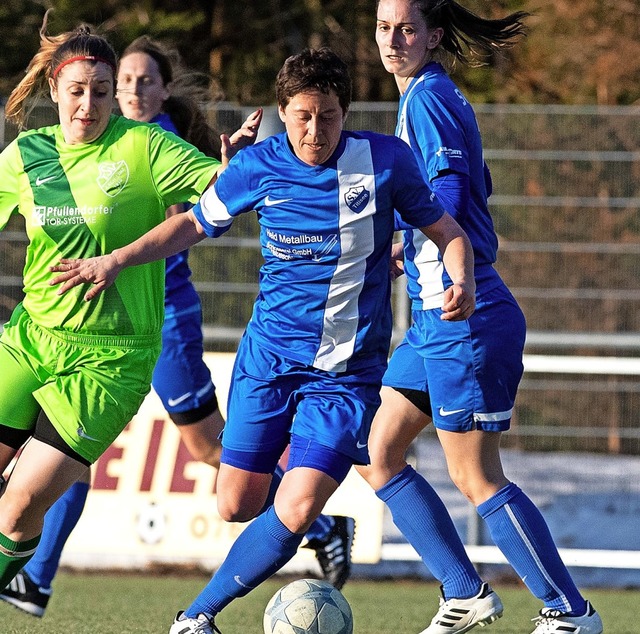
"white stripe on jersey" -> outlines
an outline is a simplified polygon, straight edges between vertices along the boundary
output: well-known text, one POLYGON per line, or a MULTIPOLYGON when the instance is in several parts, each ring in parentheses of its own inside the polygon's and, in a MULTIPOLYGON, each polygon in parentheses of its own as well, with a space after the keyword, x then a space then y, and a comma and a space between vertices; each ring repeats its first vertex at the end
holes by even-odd
POLYGON ((206 221, 213 226, 221 228, 229 226, 232 223, 234 218, 229 214, 226 205, 220 199, 215 191, 215 187, 210 186, 203 194, 199 202, 202 210, 202 213, 206 221))
POLYGON ((419 295, 422 301, 422 310, 442 307, 443 303, 443 295, 444 291, 443 276, 444 268, 442 262, 438 259, 439 251, 435 243, 428 239, 419 229, 410 231, 412 238, 411 240, 415 249, 414 263, 418 271, 418 282, 420 286, 419 295))
MULTIPOLYGON (((423 302, 422 306, 423 310, 441 307, 443 303, 444 283, 443 285, 444 265, 439 259, 439 251, 436 245, 419 230, 405 230, 405 235, 411 234, 411 241, 415 249, 414 262, 419 272, 417 281, 420 286, 419 296, 423 302)), ((406 129, 406 111, 409 100, 409 96, 424 80, 424 75, 414 83, 409 94, 405 98, 396 131, 396 135, 410 145, 409 136, 406 129)))
POLYGON ((354 351, 359 322, 359 297, 363 287, 367 261, 374 249, 374 226, 373 217, 376 210, 375 181, 371 149, 368 141, 349 138, 344 152, 337 162, 339 207, 339 234, 341 253, 330 285, 324 314, 321 341, 313 363, 314 367, 327 371, 342 372, 346 370, 348 360, 354 351), (345 195, 354 187, 363 187, 369 192, 370 198, 365 208, 357 214, 347 206, 345 195))

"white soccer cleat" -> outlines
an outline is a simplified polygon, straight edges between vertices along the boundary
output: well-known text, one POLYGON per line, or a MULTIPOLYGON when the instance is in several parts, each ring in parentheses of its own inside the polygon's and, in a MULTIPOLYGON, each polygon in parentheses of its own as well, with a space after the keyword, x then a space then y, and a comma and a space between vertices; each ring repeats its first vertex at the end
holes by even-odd
POLYGON ((532 634, 602 634, 603 630, 603 625, 600 616, 587 600, 587 609, 584 615, 580 616, 569 616, 557 610, 549 608, 544 608, 540 611, 540 615, 533 620, 537 622, 537 626, 532 634))
POLYGON ((179 611, 169 631, 169 634, 221 634, 220 630, 215 625, 213 617, 207 614, 201 613, 195 618, 191 618, 186 616, 183 611, 179 611))
POLYGON ((503 606, 500 599, 487 583, 483 583, 479 592, 476 596, 465 599, 457 599, 453 598, 448 600, 440 599, 439 610, 432 620, 430 625, 420 634, 461 634, 470 630, 477 625, 483 627, 492 623, 503 615, 503 606))

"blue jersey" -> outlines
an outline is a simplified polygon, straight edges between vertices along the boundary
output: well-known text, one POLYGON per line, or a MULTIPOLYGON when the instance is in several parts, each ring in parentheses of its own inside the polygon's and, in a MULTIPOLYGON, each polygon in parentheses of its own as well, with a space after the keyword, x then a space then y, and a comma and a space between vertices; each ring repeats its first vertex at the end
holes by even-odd
POLYGON ((291 360, 326 371, 339 372, 387 363, 391 326, 389 258, 394 226, 394 207, 411 226, 422 227, 436 222, 444 212, 423 179, 409 147, 395 137, 367 132, 344 132, 332 158, 320 166, 311 166, 299 160, 289 146, 286 133, 273 136, 238 153, 213 187, 207 190, 193 210, 208 235, 215 237, 227 229, 236 215, 253 210, 257 210, 264 263, 260 271, 260 290, 247 331, 262 346, 291 360))
MULTIPOLYGON (((191 272, 188 262, 188 249, 166 258, 165 287, 165 318, 186 312, 200 313, 200 301, 191 279, 191 272)), ((159 124, 163 129, 179 136, 178 131, 169 115, 165 113, 160 113, 149 122, 159 124)))
MULTIPOLYGON (((494 267, 498 243, 487 203, 490 192, 490 180, 483 156, 481 138, 474 110, 439 63, 430 62, 414 78, 400 100, 396 135, 404 140, 412 147, 424 178, 429 183, 445 170, 467 175, 471 184, 468 209, 447 209, 467 233, 474 250, 476 284, 479 289, 487 290, 502 283, 494 267)), ((407 276, 408 290, 414 309, 421 310, 441 307, 443 303, 443 291, 451 284, 436 246, 419 231, 407 229, 404 236, 405 254, 405 271, 407 276)))

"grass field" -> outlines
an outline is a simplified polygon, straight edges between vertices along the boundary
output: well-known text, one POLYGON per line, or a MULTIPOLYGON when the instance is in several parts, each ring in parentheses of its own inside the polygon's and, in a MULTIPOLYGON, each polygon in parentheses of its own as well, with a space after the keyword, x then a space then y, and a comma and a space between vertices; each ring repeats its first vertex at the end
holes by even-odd
MULTIPOLYGON (((177 610, 187 606, 208 580, 205 576, 87 574, 60 572, 54 583, 54 593, 44 619, 38 619, 25 615, 9 605, 0 604, 0 634, 166 634, 177 610)), ((426 627, 437 606, 438 585, 417 581, 375 581, 351 580, 343 590, 354 611, 354 634, 416 634, 426 627)), ((262 634, 262 612, 270 596, 289 579, 275 577, 244 598, 233 602, 218 619, 217 623, 224 634, 262 634)), ((640 605, 640 591, 620 590, 589 590, 587 594, 601 614, 605 627, 605 634, 639 634, 640 627, 632 607, 640 605)), ((541 605, 524 589, 516 586, 496 585, 505 606, 505 616, 488 628, 476 628, 474 632, 490 634, 530 634, 535 626, 531 622, 541 605)))

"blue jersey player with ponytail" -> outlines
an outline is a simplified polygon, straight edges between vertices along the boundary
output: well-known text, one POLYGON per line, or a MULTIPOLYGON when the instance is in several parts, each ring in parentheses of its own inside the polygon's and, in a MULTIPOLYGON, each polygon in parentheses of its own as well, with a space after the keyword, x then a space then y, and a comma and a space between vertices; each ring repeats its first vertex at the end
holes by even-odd
POLYGON ((382 391, 382 405, 373 422, 369 445, 371 465, 359 471, 391 510, 394 521, 443 587, 439 610, 423 634, 458 634, 492 622, 502 615, 503 607, 495 592, 481 580, 468 557, 444 505, 430 484, 405 461, 405 452, 417 435, 433 420, 454 483, 478 509, 493 540, 533 594, 544 603, 533 634, 601 634, 601 618, 579 592, 561 559, 544 519, 527 495, 503 473, 499 450, 501 433, 509 428, 517 387, 522 376, 525 323, 523 313, 493 266, 496 259, 497 240, 487 203, 492 184, 483 158, 481 138, 472 107, 448 75, 443 64, 457 60, 464 63, 470 50, 490 53, 505 47, 524 32, 523 12, 495 20, 482 19, 453 0, 382 0, 378 1, 376 39, 384 68, 393 74, 401 94, 396 134, 411 146, 424 177, 446 209, 455 217, 471 239, 475 256, 476 312, 464 323, 440 320, 441 293, 449 282, 435 245, 418 230, 407 228, 404 233, 404 266, 412 305, 413 323, 391 358, 382 391))
POLYGON ((60 263, 56 279, 63 292, 77 284, 94 283, 84 296, 90 300, 112 283, 121 268, 164 256, 197 242, 205 234, 216 237, 228 229, 236 215, 257 210, 264 263, 260 272, 260 291, 238 351, 231 384, 218 483, 218 508, 223 519, 242 522, 257 516, 265 502, 274 467, 288 442, 291 448, 287 468, 274 500, 238 537, 224 562, 194 602, 176 617, 170 634, 209 634, 220 631, 213 619, 234 599, 245 595, 281 568, 293 556, 305 532, 354 464, 368 463, 367 441, 370 425, 379 403, 380 384, 387 362, 391 331, 389 260, 394 229, 394 208, 406 223, 419 227, 438 245, 451 281, 442 298, 442 320, 454 322, 466 319, 473 313, 475 292, 471 247, 465 234, 434 197, 422 177, 410 148, 400 138, 342 130, 350 103, 351 83, 345 63, 328 49, 306 50, 288 59, 278 74, 276 90, 279 112, 287 130, 237 154, 208 194, 190 211, 170 219, 137 241, 105 257, 60 263))

